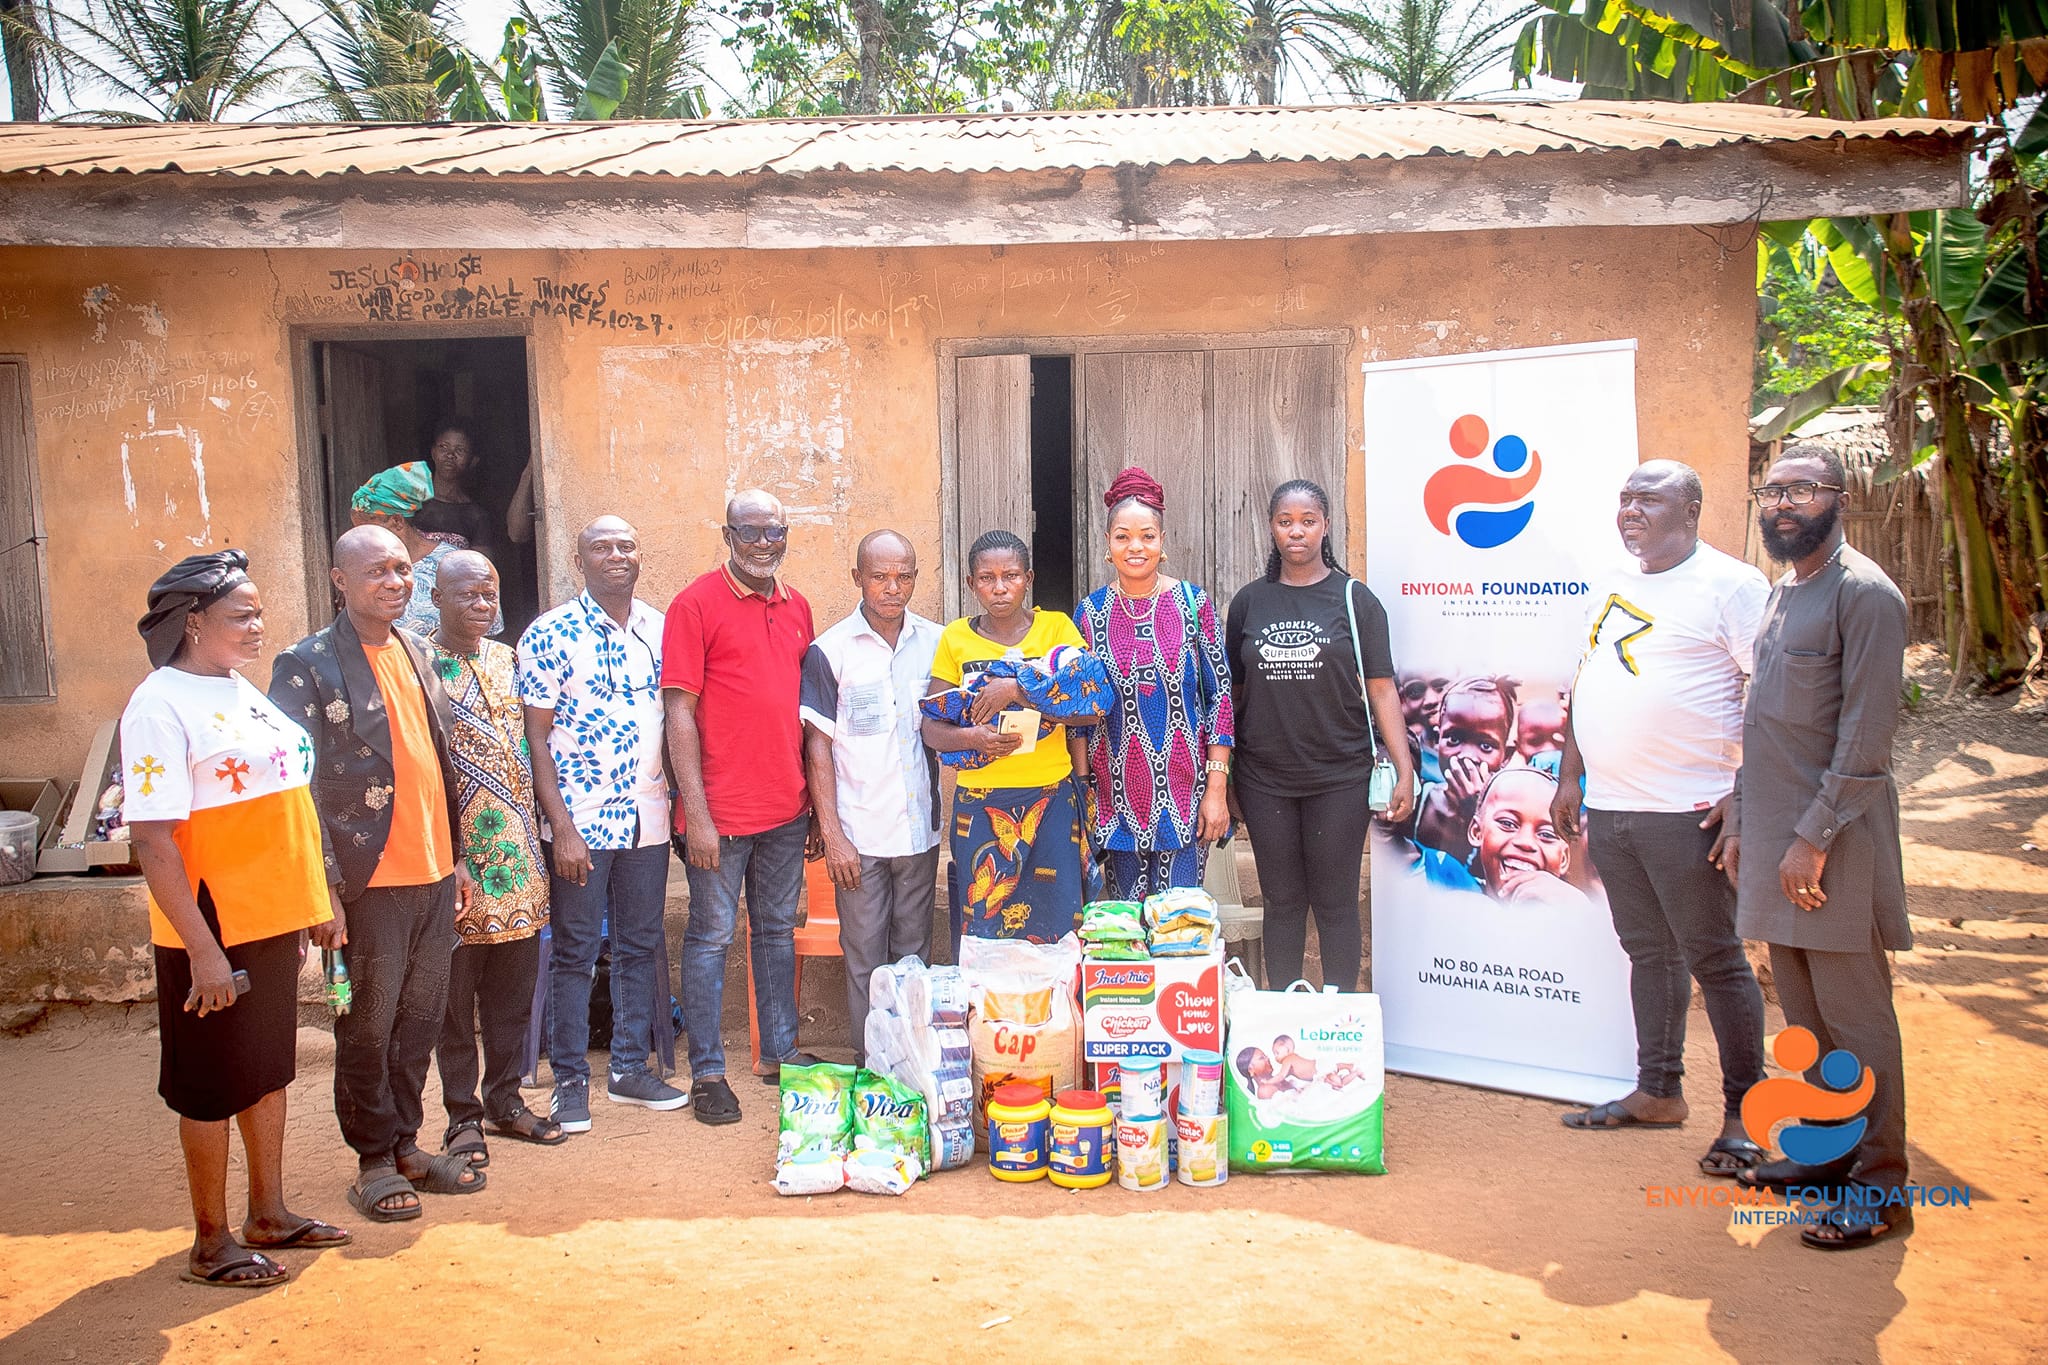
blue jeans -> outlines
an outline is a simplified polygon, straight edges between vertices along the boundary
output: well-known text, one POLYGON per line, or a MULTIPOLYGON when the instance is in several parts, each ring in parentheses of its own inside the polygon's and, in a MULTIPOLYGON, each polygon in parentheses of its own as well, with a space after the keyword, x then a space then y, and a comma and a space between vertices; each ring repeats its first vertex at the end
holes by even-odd
MULTIPOLYGON (((666 843, 625 850, 590 850, 591 873, 583 886, 551 874, 552 947, 549 974, 548 1048, 555 1084, 588 1083, 589 999, 604 924, 608 917, 612 949, 610 991, 612 1008, 611 1069, 621 1076, 647 1071, 658 946, 662 941, 668 850, 666 843)), ((552 869, 552 843, 543 846, 552 869)))
POLYGON ((793 936, 797 920, 809 819, 808 815, 751 836, 720 836, 718 869, 706 870, 685 864, 691 903, 681 953, 681 986, 692 1082, 723 1076, 726 1068, 721 1032, 727 950, 734 936, 741 893, 744 887, 749 916, 753 981, 759 1015, 761 1056, 782 1061, 797 1052, 796 959, 793 936))

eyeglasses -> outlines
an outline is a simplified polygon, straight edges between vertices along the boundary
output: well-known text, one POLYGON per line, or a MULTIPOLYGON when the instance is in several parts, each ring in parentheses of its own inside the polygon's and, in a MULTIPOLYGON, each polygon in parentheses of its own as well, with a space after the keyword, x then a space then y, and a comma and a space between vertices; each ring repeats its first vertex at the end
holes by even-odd
POLYGON ((725 528, 741 543, 751 545, 760 543, 764 541, 770 544, 781 544, 786 540, 789 527, 781 525, 757 526, 734 526, 728 524, 725 528))
POLYGON ((1780 486, 1764 486, 1752 488, 1752 496, 1760 509, 1768 510, 1781 504, 1797 507, 1810 504, 1818 493, 1823 490, 1838 492, 1844 491, 1843 486, 1804 481, 1780 486))

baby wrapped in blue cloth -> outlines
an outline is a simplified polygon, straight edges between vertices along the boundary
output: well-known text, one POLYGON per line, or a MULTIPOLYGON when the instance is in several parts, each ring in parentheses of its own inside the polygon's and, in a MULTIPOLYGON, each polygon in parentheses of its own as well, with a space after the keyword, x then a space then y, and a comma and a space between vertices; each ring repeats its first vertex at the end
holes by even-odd
MULTIPOLYGON (((1110 683, 1102 663, 1087 649, 1069 644, 1054 647, 1043 660, 1026 660, 1015 651, 991 661, 961 685, 923 698, 920 703, 925 715, 959 726, 969 726, 972 705, 981 688, 994 679, 1015 678, 1030 707, 1040 712, 1039 740, 1047 739, 1058 725, 1087 726, 1104 716, 1111 702, 1110 683)), ((940 762, 956 768, 975 769, 995 760, 972 749, 939 754, 940 762)))

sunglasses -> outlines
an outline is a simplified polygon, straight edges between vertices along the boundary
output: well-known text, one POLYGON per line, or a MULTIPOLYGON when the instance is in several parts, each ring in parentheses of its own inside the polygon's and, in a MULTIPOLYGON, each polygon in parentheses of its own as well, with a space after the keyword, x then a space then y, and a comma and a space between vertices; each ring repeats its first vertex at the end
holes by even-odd
POLYGON ((740 543, 752 545, 764 542, 771 544, 780 544, 785 543, 789 527, 782 525, 756 526, 739 526, 727 525, 724 529, 735 537, 740 543))
POLYGON ((1803 481, 1781 486, 1764 486, 1752 488, 1751 493, 1758 507, 1766 511, 1781 504, 1797 507, 1810 504, 1821 490, 1842 492, 1844 486, 1803 481))

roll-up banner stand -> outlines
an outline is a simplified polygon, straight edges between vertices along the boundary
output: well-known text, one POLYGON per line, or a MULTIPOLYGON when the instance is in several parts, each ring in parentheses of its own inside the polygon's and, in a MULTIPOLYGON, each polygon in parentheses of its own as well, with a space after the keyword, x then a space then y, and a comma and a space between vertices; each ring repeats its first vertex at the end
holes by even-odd
POLYGON ((1410 742, 1422 751, 1425 797, 1415 826, 1399 833, 1376 823, 1372 841, 1372 980, 1383 1002, 1388 1070, 1562 1100, 1595 1104, 1629 1092, 1636 1072, 1628 967, 1583 841, 1562 838, 1549 821, 1565 703, 1585 641, 1595 569, 1624 555, 1614 523, 1619 488, 1637 459, 1633 340, 1365 364, 1363 371, 1368 583, 1385 606, 1410 742))

